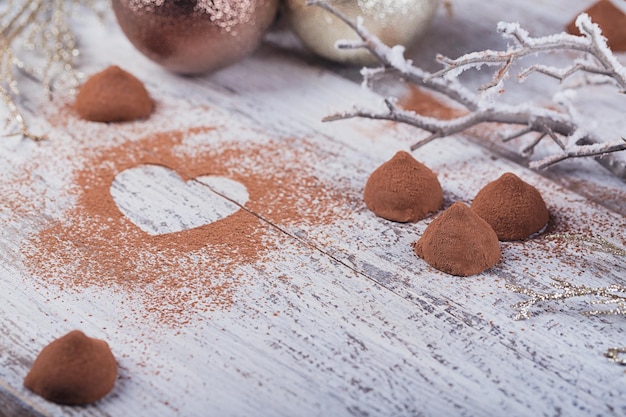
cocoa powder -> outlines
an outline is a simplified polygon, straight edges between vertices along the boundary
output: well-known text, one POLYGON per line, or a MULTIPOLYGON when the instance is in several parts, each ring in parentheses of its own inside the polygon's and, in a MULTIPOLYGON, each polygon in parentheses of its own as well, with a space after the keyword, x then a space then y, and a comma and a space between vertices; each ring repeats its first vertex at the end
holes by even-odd
MULTIPOLYGON (((626 14, 609 0, 599 0, 584 11, 588 14, 593 22, 599 25, 602 31, 603 36, 607 38, 608 45, 613 51, 620 52, 626 51, 626 14)), ((567 32, 577 35, 581 34, 576 26, 574 18, 566 27, 567 32)))
POLYGON ((468 276, 480 273, 492 267, 499 261, 501 253, 497 236, 490 225, 473 212, 468 206, 460 202, 456 202, 429 225, 422 236, 414 246, 415 254, 437 269, 452 275, 461 276, 468 276))
POLYGON ((82 405, 92 403, 102 398, 113 389, 117 376, 117 363, 107 343, 101 340, 90 338, 80 331, 75 330, 52 342, 41 351, 24 380, 24 386, 46 399, 53 402, 66 405, 82 405))
POLYGON ((441 95, 437 96, 410 84, 408 93, 400 99, 399 103, 402 108, 406 110, 410 110, 423 116, 433 117, 438 119, 447 120, 463 116, 467 111, 456 107, 446 102, 446 98, 441 95))
POLYGON ((423 218, 429 213, 439 210, 443 203, 443 196, 442 189, 436 175, 427 167, 413 158, 408 152, 400 151, 390 160, 384 163, 371 174, 365 186, 364 199, 367 207, 380 217, 397 222, 414 222, 423 218))
POLYGON ((111 66, 106 69, 90 77, 80 89, 75 102, 75 108, 82 119, 98 122, 115 122, 130 121, 147 117, 151 114, 154 104, 142 82, 131 74, 116 66, 111 66))
POLYGON ((235 293, 253 277, 240 271, 246 266, 255 264, 282 245, 282 240, 289 238, 282 232, 294 224, 326 224, 341 216, 345 192, 321 181, 312 172, 316 161, 312 145, 296 139, 255 143, 224 143, 212 146, 184 146, 185 139, 215 134, 215 127, 198 127, 193 129, 157 133, 110 148, 98 148, 93 155, 87 156, 83 167, 75 172, 72 188, 76 194, 76 206, 63 215, 63 219, 44 228, 23 245, 24 263, 34 277, 68 290, 94 286, 118 289, 126 296, 141 301, 138 316, 175 326, 186 323, 201 312, 230 308, 235 293), (110 193, 111 184, 118 173, 141 164, 162 165, 173 170, 187 181, 206 174, 223 176, 244 184, 249 192, 249 200, 243 208, 228 217, 207 225, 181 232, 152 236, 142 231, 120 212, 110 193), (281 160, 281 169, 276 169, 276 158, 281 160))
POLYGON ((525 239, 544 228, 549 219, 549 212, 541 195, 535 187, 523 181, 513 173, 505 173, 501 177, 482 188, 476 196, 471 206, 472 210, 488 223, 489 223, 498 236, 499 240, 510 241, 525 239))

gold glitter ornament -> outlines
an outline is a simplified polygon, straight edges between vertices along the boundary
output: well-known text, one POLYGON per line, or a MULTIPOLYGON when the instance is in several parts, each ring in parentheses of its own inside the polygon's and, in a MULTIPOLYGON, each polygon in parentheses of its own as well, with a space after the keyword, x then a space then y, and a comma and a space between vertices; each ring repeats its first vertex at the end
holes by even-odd
POLYGON ((153 61, 174 72, 185 74, 197 74, 209 72, 229 65, 243 58, 254 51, 258 47, 265 32, 274 20, 278 6, 278 0, 112 0, 112 6, 120 26, 127 37, 136 48, 153 61))
MULTIPOLYGON (((390 46, 397 45, 409 46, 415 42, 428 27, 436 11, 438 4, 438 0, 329 0, 328 4, 332 6, 355 22, 359 16, 363 18, 364 27, 384 43, 390 46)), ((369 52, 363 49, 340 50, 335 47, 336 42, 340 40, 360 40, 354 31, 343 22, 322 8, 306 5, 306 0, 285 0, 285 11, 291 28, 308 48, 322 57, 338 62, 359 65, 371 65, 377 62, 369 52)))

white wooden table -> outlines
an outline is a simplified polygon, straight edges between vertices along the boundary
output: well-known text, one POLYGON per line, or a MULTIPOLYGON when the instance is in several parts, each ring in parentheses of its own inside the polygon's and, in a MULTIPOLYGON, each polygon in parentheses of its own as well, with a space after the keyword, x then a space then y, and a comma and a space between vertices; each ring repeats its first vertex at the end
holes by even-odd
MULTIPOLYGON (((414 255, 411 247, 433 218, 413 224, 395 224, 376 217, 362 203, 363 186, 371 172, 400 149, 407 149, 419 131, 364 119, 322 124, 321 117, 356 103, 376 105, 379 96, 360 88, 355 70, 339 68, 308 55, 284 32, 273 33, 256 55, 215 74, 189 79, 170 74, 140 56, 117 29, 87 18, 78 28, 83 54, 80 70, 90 74, 116 63, 143 80, 158 104, 150 120, 114 126, 80 121, 61 98, 45 105, 34 100, 21 103, 34 127, 49 134, 50 140, 38 144, 10 136, 0 142, 0 415, 49 416, 251 416, 343 416, 626 415, 625 371, 602 356, 609 347, 626 345, 624 317, 585 318, 579 313, 588 306, 572 302, 544 306, 549 310, 524 321, 515 321, 513 304, 526 298, 507 289, 506 283, 545 289, 553 277, 591 286, 626 284, 626 258, 574 240, 549 239, 548 233, 524 243, 502 243, 503 259, 494 269, 474 277, 458 278, 436 271, 414 255), (208 269, 195 272, 188 286, 175 284, 176 295, 162 281, 184 279, 176 268, 163 269, 168 256, 185 258, 178 248, 162 248, 162 257, 148 246, 134 246, 130 258, 140 260, 132 283, 121 284, 111 280, 93 281, 92 271, 107 271, 107 265, 82 266, 80 250, 69 260, 53 251, 80 249, 102 233, 102 220, 81 212, 79 200, 97 180, 77 185, 74 177, 96 160, 111 160, 103 172, 116 173, 116 149, 135 149, 145 161, 160 161, 149 139, 168 131, 187 131, 168 155, 176 155, 174 170, 194 172, 193 158, 230 149, 261 150, 261 157, 233 154, 218 173, 250 188, 227 182, 223 192, 242 205, 234 208, 238 220, 256 225, 245 231, 262 236, 250 261, 228 254, 207 237, 186 259, 208 269), (23 388, 22 381, 43 345, 75 328, 109 342, 121 369, 114 392, 90 407, 55 406, 23 388), (68 243, 77 217, 93 223, 93 234, 68 243), (212 300, 204 282, 228 286, 228 296, 212 300), (36 238, 59 226, 57 245, 44 246, 36 238), (47 270, 34 269, 32 255, 38 251, 47 270), (153 286, 147 284, 150 268, 153 264, 159 274, 153 286), (279 178, 274 184, 262 184, 266 178, 279 178)), ((455 201, 469 202, 482 186, 511 170, 541 190, 554 220, 549 232, 569 233, 583 239, 603 237, 617 247, 626 248, 626 185, 592 161, 573 161, 539 174, 506 157, 513 148, 481 147, 473 136, 440 139, 414 154, 440 175, 447 207, 455 201)), ((498 20, 518 20, 537 35, 557 32, 591 0, 510 0, 495 2, 453 1, 454 17, 440 11, 428 37, 409 53, 428 69, 436 51, 452 56, 472 50, 503 46, 494 30, 498 20)), ((159 203, 133 199, 149 184, 165 183, 165 192, 181 192, 182 184, 166 183, 167 174, 143 165, 108 190, 133 213, 144 203, 156 213, 159 203)), ((511 97, 527 98, 553 84, 552 80, 535 80, 511 97)), ((624 116, 609 124, 617 136, 626 129, 624 116)), ((192 195, 207 191, 202 178, 194 178, 192 195)), ((603 91, 590 92, 601 104, 603 91)))

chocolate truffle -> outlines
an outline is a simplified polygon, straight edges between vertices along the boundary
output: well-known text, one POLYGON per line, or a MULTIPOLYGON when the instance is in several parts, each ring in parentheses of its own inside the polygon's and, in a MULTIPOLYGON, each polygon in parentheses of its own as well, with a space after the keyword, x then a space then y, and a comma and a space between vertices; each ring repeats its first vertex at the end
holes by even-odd
MULTIPOLYGON (((608 45, 613 51, 618 52, 626 51, 626 14, 609 0, 599 0, 584 11, 588 14, 593 22, 599 25, 602 31, 603 36, 607 38, 608 45)), ((580 35, 580 32, 576 26, 574 18, 566 27, 567 31, 572 34, 580 35)))
POLYGON ((117 363, 107 343, 101 340, 90 338, 80 331, 75 330, 62 337, 53 341, 40 352, 24 381, 24 386, 46 399, 59 404, 70 405, 81 405, 95 402, 103 397, 112 390, 117 377, 117 363))
POLYGON ((150 115, 154 107, 153 102, 142 82, 131 74, 116 66, 112 66, 90 77, 81 88, 76 98, 75 107, 81 118, 97 122, 117 122, 130 121, 146 117, 150 115))
POLYGON ((473 211, 490 224, 498 236, 499 240, 505 241, 522 240, 541 230, 547 223, 549 219, 549 213, 545 203, 538 190, 512 173, 505 173, 501 177, 482 188, 476 196, 471 207, 473 211))
POLYGON ((501 255, 498 239, 491 226, 477 215, 465 204, 457 202, 445 211, 428 226, 423 235, 414 246, 415 253, 433 267, 449 274, 459 276, 468 276, 480 273, 494 266, 499 260, 501 255))
POLYGON ((437 211, 442 205, 443 201, 442 189, 436 175, 427 167, 413 158, 408 152, 400 151, 390 160, 384 163, 371 174, 365 186, 364 199, 367 207, 380 217, 397 222, 413 222, 424 218, 428 213, 437 211))

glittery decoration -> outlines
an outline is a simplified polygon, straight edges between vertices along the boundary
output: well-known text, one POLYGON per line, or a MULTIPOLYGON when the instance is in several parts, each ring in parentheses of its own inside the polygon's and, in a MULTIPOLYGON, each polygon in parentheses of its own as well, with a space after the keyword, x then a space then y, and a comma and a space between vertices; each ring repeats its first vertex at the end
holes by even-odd
MULTIPOLYGON (((596 297, 589 301, 589 305, 597 305, 610 306, 614 308, 593 309, 580 312, 585 316, 605 316, 609 315, 626 316, 626 286, 614 284, 604 287, 594 288, 582 285, 575 285, 563 279, 553 279, 553 287, 559 291, 542 293, 526 287, 507 284, 506 289, 528 296, 527 300, 516 303, 512 307, 518 311, 514 318, 516 320, 525 320, 532 316, 531 308, 543 302, 556 301, 563 301, 577 297, 596 297)), ((626 250, 610 242, 601 236, 588 237, 569 234, 553 234, 546 237, 550 239, 558 239, 573 242, 578 245, 584 246, 596 251, 607 253, 621 257, 626 256, 626 250)), ((626 353, 626 346, 616 348, 609 348, 604 354, 609 360, 619 365, 626 366, 626 358, 621 356, 626 353)))
POLYGON ((529 319, 532 315, 530 309, 540 303, 550 301, 562 301, 573 298, 590 296, 601 298, 598 300, 592 300, 589 304, 596 305, 617 305, 614 309, 598 309, 581 312, 587 316, 610 315, 626 315, 626 287, 616 284, 605 287, 594 288, 581 285, 575 285, 562 279, 554 279, 553 288, 563 291, 541 293, 526 287, 507 284, 506 288, 510 290, 530 297, 529 299, 515 304, 511 306, 519 312, 513 317, 517 320, 529 319))
POLYGON ((30 131, 23 115, 15 103, 15 99, 20 93, 21 78, 16 73, 22 73, 39 82, 48 96, 52 95, 53 89, 60 89, 72 92, 79 84, 79 75, 74 66, 74 60, 79 54, 74 34, 68 20, 73 14, 84 13, 79 7, 85 6, 98 12, 102 11, 102 3, 95 0, 28 0, 20 1, 8 0, 5 4, 0 6, 0 96, 9 110, 8 121, 17 124, 18 134, 37 141, 45 138, 30 131), (28 64, 30 60, 37 61, 37 65, 28 64))
POLYGON ((609 348, 604 354, 604 356, 608 358, 610 361, 622 366, 626 366, 626 358, 622 358, 622 354, 626 354, 626 347, 619 347, 617 348, 609 348))
POLYGON ((246 56, 257 48, 265 32, 273 21, 278 7, 278 0, 113 0, 112 5, 121 28, 134 46, 147 57, 168 69, 178 73, 193 74, 209 72, 229 65, 246 56))
POLYGON ((553 234, 546 236, 547 239, 554 240, 563 240, 573 242, 577 245, 589 247, 591 250, 608 253, 620 257, 626 257, 626 249, 620 247, 610 242, 601 236, 588 237, 570 234, 553 234))
MULTIPOLYGON (((438 5, 438 0, 334 0, 327 2, 355 22, 359 16, 363 18, 365 27, 387 45, 402 45, 407 47, 414 43, 430 24, 438 5)), ((310 7, 306 5, 306 0, 286 0, 286 13, 292 29, 309 49, 325 58, 340 62, 362 65, 370 65, 376 62, 372 55, 364 50, 340 50, 335 47, 336 42, 340 40, 355 40, 359 38, 350 27, 324 9, 317 7, 310 7)))
POLYGON ((229 31, 237 25, 251 23, 255 17, 254 9, 258 2, 251 0, 230 1, 226 0, 199 0, 195 1, 179 2, 168 9, 166 3, 171 3, 171 0, 128 0, 128 8, 135 13, 140 14, 166 14, 172 12, 184 15, 189 14, 196 16, 206 15, 213 23, 224 30, 229 31))
MULTIPOLYGON (((530 307, 544 301, 558 301, 576 297, 593 296, 599 297, 601 299, 589 301, 591 305, 615 305, 614 309, 595 309, 582 312, 581 314, 588 316, 611 315, 626 315, 626 287, 616 284, 605 287, 594 288, 581 285, 574 285, 563 279, 554 279, 553 287, 565 291, 550 293, 539 293, 531 289, 521 286, 507 285, 507 289, 529 296, 529 300, 517 303, 513 307, 519 310, 515 320, 526 319, 531 316, 530 307)), ((594 251, 602 252, 621 257, 626 256, 626 250, 610 242, 602 236, 587 237, 579 235, 567 234, 552 234, 545 237, 551 240, 565 240, 588 248, 594 251)))

